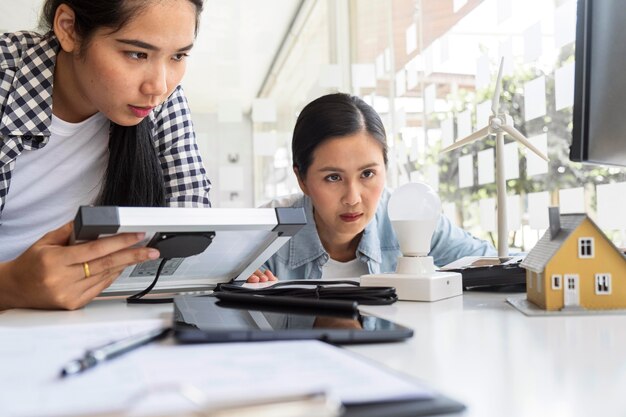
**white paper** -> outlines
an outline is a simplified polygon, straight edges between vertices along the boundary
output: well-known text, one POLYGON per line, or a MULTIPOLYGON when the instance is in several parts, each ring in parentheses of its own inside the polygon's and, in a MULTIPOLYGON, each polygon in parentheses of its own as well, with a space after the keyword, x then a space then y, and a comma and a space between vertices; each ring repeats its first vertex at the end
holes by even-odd
POLYGON ((406 74, 406 81, 408 90, 412 90, 417 87, 419 82, 418 73, 417 63, 422 57, 418 55, 406 64, 405 68, 406 74))
POLYGON ((518 143, 516 142, 510 142, 504 145, 504 159, 505 163, 504 170, 506 180, 515 179, 519 178, 519 155, 518 151, 519 147, 518 143))
POLYGON ((454 141, 454 122, 452 118, 446 118, 441 122, 442 140, 442 149, 443 149, 451 145, 454 141))
POLYGON ((436 93, 436 84, 430 84, 424 88, 424 92, 425 110, 424 110, 427 116, 434 111, 435 107, 436 93))
POLYGON ((468 109, 458 114, 457 119, 457 140, 463 139, 468 136, 472 133, 471 113, 471 109, 468 109))
POLYGON ((482 151, 478 152, 478 184, 481 185, 495 182, 494 157, 494 148, 490 148, 482 151))
POLYGON ((548 208, 550 205, 550 197, 548 192, 528 193, 528 207, 529 227, 534 230, 543 230, 549 228, 549 212, 548 208))
POLYGON ((524 45, 524 63, 530 63, 535 62, 542 54, 542 31, 541 22, 536 22, 536 23, 527 28, 523 33, 524 45))
MULTIPOLYGON (((548 172, 548 163, 533 152, 527 149, 525 150, 526 156, 526 162, 527 176, 532 176, 537 175, 544 174, 548 172)), ((531 138, 528 138, 531 144, 545 155, 548 155, 547 148, 547 134, 542 134, 531 138)))
POLYGON ((538 117, 546 116, 546 94, 545 77, 541 76, 524 84, 524 106, 525 120, 529 121, 538 117))
POLYGON ((496 232, 496 206, 494 198, 487 198, 479 200, 479 213, 481 229, 487 232, 496 232))
POLYGON ((417 46, 417 27, 416 23, 412 23, 407 29, 406 32, 406 55, 409 55, 416 50, 417 46))
POLYGON ((445 216, 455 225, 459 227, 461 227, 461 226, 458 221, 456 213, 456 204, 454 203, 442 203, 442 210, 445 216))
POLYGON ((488 88, 490 83, 491 71, 489 57, 483 54, 477 59, 476 64, 476 88, 480 90, 488 88))
POLYGON ((253 135, 254 150, 254 154, 258 156, 274 156, 277 148, 277 144, 278 138, 276 132, 272 131, 273 132, 255 132, 253 135))
POLYGON ((507 197, 507 215, 508 231, 515 231, 521 228, 521 224, 520 195, 511 195, 507 197))
POLYGON ((252 120, 255 122, 276 122, 277 118, 276 105, 273 99, 254 99, 252 105, 252 120))
POLYGON ((404 69, 404 68, 397 72, 395 77, 396 95, 398 97, 405 95, 407 86, 406 83, 406 73, 404 69))
POLYGON ((432 392, 409 378, 403 378, 362 360, 348 351, 317 341, 305 341, 230 343, 179 346, 152 344, 114 359, 72 378, 58 379, 60 368, 69 361, 82 356, 84 349, 136 333, 129 324, 109 323, 89 325, 34 327, 26 329, 0 329, 0 339, 12 342, 0 344, 0 358, 28 358, 28 360, 3 360, 0 396, 3 415, 20 416, 39 416, 80 415, 140 410, 145 413, 178 414, 195 410, 195 405, 181 395, 181 389, 192 387, 202 393, 206 402, 213 404, 229 401, 240 401, 244 392, 246 399, 259 399, 284 395, 324 390, 346 403, 425 398, 432 397, 432 392))
POLYGON ((458 161, 459 183, 459 187, 462 188, 469 187, 474 185, 473 170, 473 155, 466 155, 459 157, 458 161))
POLYGON ((497 19, 498 23, 502 23, 512 17, 512 0, 497 0, 497 19))
POLYGON ((244 172, 243 167, 237 166, 223 166, 219 168, 219 186, 220 190, 225 191, 244 191, 244 172))
POLYGON ((584 187, 575 187, 577 188, 563 189, 559 190, 559 201, 560 213, 585 213, 584 194, 584 187))
POLYGON ((342 78, 341 69, 339 65, 335 64, 324 65, 321 69, 319 83, 320 87, 327 88, 340 88, 342 85, 342 78))
POLYGON ((570 1, 562 5, 555 10, 554 20, 555 30, 554 40, 556 48, 560 48, 575 41, 576 29, 576 18, 577 20, 576 11, 576 1, 570 0, 570 1))
POLYGON ((352 64, 352 84, 354 88, 372 88, 376 86, 376 69, 374 64, 352 64))
POLYGON ((397 130, 401 130, 407 126, 407 119, 406 110, 402 107, 396 107, 395 118, 395 127, 397 130))
POLYGON ((491 109, 491 101, 488 100, 480 103, 476 106, 476 121, 477 129, 483 128, 488 125, 491 114, 492 114, 491 109))
POLYGON ((573 106, 574 96, 574 77, 575 73, 574 69, 575 65, 574 62, 563 65, 562 67, 555 70, 555 108, 557 111, 568 107, 573 106))
MULTIPOLYGON (((626 194, 626 182, 620 182, 622 183, 602 184, 596 186, 597 204, 597 220, 598 224, 602 229, 609 230, 617 230, 626 231, 626 217, 624 214, 624 201, 626 194)), ((621 244, 626 246, 626 241, 621 244)))
POLYGON ((241 102, 237 100, 223 100, 218 103, 218 122, 223 123, 230 123, 241 122, 243 119, 241 102))
POLYGON ((375 66, 376 71, 376 75, 378 79, 384 78, 386 74, 385 65, 385 57, 383 52, 376 57, 375 66))
POLYGON ((384 66, 385 74, 391 71, 391 52, 390 48, 385 48, 384 53, 384 66))

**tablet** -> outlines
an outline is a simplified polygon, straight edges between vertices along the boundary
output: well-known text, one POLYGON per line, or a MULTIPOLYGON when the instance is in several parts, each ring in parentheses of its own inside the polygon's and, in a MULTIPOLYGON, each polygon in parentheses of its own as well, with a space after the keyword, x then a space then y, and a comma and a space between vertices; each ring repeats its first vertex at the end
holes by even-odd
POLYGON ((375 343, 400 341, 412 337, 413 330, 387 320, 348 309, 336 308, 324 304, 319 308, 308 304, 299 309, 290 304, 281 309, 278 305, 266 307, 260 303, 239 303, 225 302, 212 295, 204 296, 181 295, 174 297, 174 332, 176 340, 181 343, 204 343, 285 340, 316 339, 335 344, 375 343))
MULTIPOLYGON (((74 232, 71 243, 79 243, 114 234, 143 232, 147 236, 135 246, 148 246, 158 248, 162 257, 167 259, 158 281, 152 292, 210 291, 218 284, 240 279, 246 279, 307 223, 303 208, 202 208, 83 206, 78 211, 74 223, 74 232)), ((100 295, 129 295, 145 289, 153 280, 162 259, 158 259, 127 267, 110 287, 100 295)))

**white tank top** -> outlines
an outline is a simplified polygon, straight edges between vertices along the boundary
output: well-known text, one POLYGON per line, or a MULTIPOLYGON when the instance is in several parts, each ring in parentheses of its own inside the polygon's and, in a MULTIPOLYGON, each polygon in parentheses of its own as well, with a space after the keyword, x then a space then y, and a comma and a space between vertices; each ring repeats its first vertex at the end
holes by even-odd
POLYGON ((24 151, 17 158, 4 208, 0 218, 0 262, 14 259, 43 235, 73 219, 80 205, 92 204, 99 194, 108 161, 109 121, 103 114, 97 113, 81 123, 68 123, 54 116, 50 127, 51 136, 47 145, 41 149, 24 151))

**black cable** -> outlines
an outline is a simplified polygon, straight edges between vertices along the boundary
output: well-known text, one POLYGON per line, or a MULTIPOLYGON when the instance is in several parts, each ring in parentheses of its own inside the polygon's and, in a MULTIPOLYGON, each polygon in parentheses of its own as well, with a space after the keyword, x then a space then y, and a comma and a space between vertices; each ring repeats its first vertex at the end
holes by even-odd
POLYGON ((128 304, 154 304, 169 303, 173 302, 173 298, 146 298, 148 299, 141 298, 152 290, 156 284, 165 265, 169 259, 163 258, 160 263, 156 272, 155 277, 151 284, 145 289, 133 295, 129 296, 126 300, 128 304))
POLYGON ((288 296, 305 298, 326 299, 355 301, 360 304, 369 305, 386 305, 394 303, 398 299, 394 287, 361 287, 359 283, 354 281, 298 280, 290 280, 276 283, 270 287, 258 289, 246 288, 236 284, 219 284, 215 291, 248 294, 279 296, 288 296), (310 288, 300 288, 304 285, 310 288))

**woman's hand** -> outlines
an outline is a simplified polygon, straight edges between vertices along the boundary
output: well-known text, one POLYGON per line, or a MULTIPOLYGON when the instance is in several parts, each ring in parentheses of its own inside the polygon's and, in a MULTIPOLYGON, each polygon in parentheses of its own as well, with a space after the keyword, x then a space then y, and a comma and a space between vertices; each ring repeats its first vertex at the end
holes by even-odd
POLYGON ((278 279, 270 270, 260 271, 262 270, 257 270, 245 281, 248 283, 261 283, 271 281, 278 281, 278 279))
POLYGON ((121 234, 75 245, 67 246, 73 229, 71 222, 45 235, 17 258, 9 262, 0 264, 0 310, 8 308, 17 308, 65 309, 74 310, 85 305, 111 284, 127 266, 160 257, 156 249, 143 247, 137 248, 130 247, 144 238, 143 234, 121 234))

